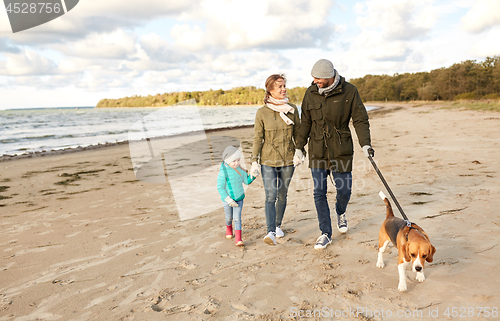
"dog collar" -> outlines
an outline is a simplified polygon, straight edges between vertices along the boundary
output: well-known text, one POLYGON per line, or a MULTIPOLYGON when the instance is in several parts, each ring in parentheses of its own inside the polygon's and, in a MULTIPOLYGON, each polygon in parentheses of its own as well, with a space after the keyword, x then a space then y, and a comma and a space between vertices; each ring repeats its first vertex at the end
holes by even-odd
POLYGON ((408 227, 408 231, 406 233, 405 237, 407 242, 408 242, 408 238, 409 232, 413 229, 415 229, 410 221, 406 220, 407 226, 408 227))

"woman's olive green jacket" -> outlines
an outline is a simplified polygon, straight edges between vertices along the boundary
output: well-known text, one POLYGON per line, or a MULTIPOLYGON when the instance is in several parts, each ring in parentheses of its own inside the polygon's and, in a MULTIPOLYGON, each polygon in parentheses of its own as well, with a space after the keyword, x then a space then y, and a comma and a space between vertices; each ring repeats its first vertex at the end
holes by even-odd
POLYGON ((293 159, 295 151, 295 143, 298 136, 298 131, 300 127, 300 117, 297 107, 292 104, 288 104, 294 108, 294 113, 286 113, 285 115, 293 121, 294 125, 287 125, 280 116, 278 112, 274 111, 268 107, 264 106, 258 109, 256 114, 254 128, 254 138, 252 156, 252 162, 257 162, 263 165, 274 167, 288 166, 293 165, 293 159))

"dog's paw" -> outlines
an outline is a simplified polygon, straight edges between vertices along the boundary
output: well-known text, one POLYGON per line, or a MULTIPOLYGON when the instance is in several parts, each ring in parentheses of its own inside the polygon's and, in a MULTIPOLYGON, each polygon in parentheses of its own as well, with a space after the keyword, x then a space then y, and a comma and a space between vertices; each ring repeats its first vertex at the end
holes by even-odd
POLYGON ((379 268, 384 268, 385 266, 384 262, 382 261, 377 261, 376 266, 379 268))
POLYGON ((425 279, 425 277, 423 273, 419 272, 417 272, 416 275, 416 280, 420 281, 418 282, 423 282, 425 279))
POLYGON ((406 282, 402 283, 404 282, 400 282, 398 286, 398 290, 401 292, 403 292, 407 290, 407 287, 406 282))

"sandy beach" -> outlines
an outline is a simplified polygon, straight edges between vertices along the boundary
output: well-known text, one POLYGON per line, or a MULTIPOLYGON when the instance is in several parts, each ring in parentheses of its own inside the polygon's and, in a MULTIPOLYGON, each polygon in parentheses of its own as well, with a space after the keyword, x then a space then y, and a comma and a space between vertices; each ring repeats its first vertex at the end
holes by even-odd
MULTIPOLYGON (((382 109, 369 113, 375 160, 408 217, 426 231, 437 250, 433 261, 425 266, 426 281, 420 284, 408 270, 408 292, 398 292, 397 250, 390 246, 385 255, 385 269, 376 268, 379 229, 385 217, 385 206, 377 194, 385 188, 363 153, 354 134, 355 148, 352 195, 347 214, 349 231, 342 235, 334 228, 333 243, 324 250, 313 250, 314 242, 320 234, 312 193, 312 179, 306 163, 297 167, 291 184, 283 226, 285 236, 274 246, 265 245, 264 193, 261 176, 247 188, 242 215, 244 248, 235 247, 234 240, 225 240, 224 214, 222 207, 188 220, 179 219, 179 206, 187 206, 198 194, 187 195, 180 205, 174 196, 172 185, 146 183, 136 179, 128 144, 68 153, 0 161, 0 321, 57 320, 270 320, 293 319, 392 320, 435 320, 440 319, 497 320, 500 306, 500 245, 500 224, 497 219, 500 206, 500 113, 441 108, 423 103, 385 103, 382 109)), ((240 140, 248 164, 253 139, 253 127, 207 133, 207 137, 230 136, 240 140)), ((192 183, 214 192, 217 183, 205 180, 192 183)), ((332 209, 336 190, 329 184, 329 199, 332 209)))

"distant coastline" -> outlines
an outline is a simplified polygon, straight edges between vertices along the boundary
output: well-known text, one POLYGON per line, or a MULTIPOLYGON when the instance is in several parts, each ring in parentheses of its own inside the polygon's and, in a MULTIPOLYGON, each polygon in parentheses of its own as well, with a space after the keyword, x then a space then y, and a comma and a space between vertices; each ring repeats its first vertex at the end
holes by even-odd
MULTIPOLYGON (((251 86, 234 88, 227 90, 220 89, 216 90, 184 92, 177 92, 158 94, 154 95, 125 97, 116 99, 103 99, 98 102, 96 108, 109 107, 165 107, 185 103, 190 101, 198 106, 212 106, 216 107, 231 106, 255 106, 262 105, 265 94, 264 89, 251 86)), ((291 103, 300 103, 307 88, 305 87, 296 87, 287 89, 287 95, 291 103)))
POLYGON ((78 109, 93 109, 97 107, 93 106, 76 106, 74 107, 32 107, 18 108, 14 108, 0 109, 0 111, 13 111, 20 110, 18 111, 27 110, 54 110, 67 109, 71 110, 78 109))
MULTIPOLYGON (((248 107, 259 107, 264 105, 263 102, 262 104, 258 104, 238 105, 196 105, 196 107, 203 108, 221 108, 248 107)), ((181 107, 183 106, 173 105, 162 105, 160 106, 142 106, 137 107, 131 106, 126 106, 106 107, 97 107, 97 106, 94 108, 108 108, 112 109, 119 108, 162 108, 177 107, 181 107)))

